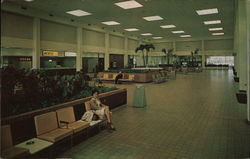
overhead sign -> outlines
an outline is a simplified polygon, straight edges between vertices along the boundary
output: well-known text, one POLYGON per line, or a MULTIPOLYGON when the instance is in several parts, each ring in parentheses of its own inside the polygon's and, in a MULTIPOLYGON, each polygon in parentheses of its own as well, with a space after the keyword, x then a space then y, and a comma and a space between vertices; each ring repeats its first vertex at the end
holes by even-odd
POLYGON ((72 57, 73 57, 77 56, 75 52, 65 52, 65 56, 72 57))
POLYGON ((43 51, 43 56, 58 56, 58 52, 54 51, 43 51))

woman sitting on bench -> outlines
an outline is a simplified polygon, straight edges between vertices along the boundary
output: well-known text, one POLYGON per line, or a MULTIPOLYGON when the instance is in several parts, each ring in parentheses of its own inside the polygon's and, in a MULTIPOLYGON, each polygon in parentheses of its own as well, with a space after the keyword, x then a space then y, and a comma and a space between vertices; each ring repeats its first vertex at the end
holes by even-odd
POLYGON ((112 123, 112 112, 110 112, 109 107, 105 105, 102 104, 98 97, 98 93, 100 93, 96 90, 95 89, 92 93, 93 97, 90 101, 90 106, 91 110, 94 110, 94 113, 99 116, 104 116, 104 115, 106 116, 108 121, 108 125, 111 130, 116 130, 113 124, 112 123))

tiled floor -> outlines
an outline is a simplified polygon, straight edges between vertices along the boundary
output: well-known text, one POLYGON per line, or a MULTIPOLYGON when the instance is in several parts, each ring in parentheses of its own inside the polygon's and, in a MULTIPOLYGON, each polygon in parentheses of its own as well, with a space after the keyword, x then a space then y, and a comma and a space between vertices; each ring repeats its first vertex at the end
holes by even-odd
MULTIPOLYGON (((245 122, 246 118, 246 105, 238 104, 235 97, 235 93, 237 90, 237 83, 233 82, 232 71, 214 70, 198 73, 178 74, 176 79, 162 84, 142 84, 145 86, 148 106, 145 108, 132 108, 133 94, 136 84, 126 84, 117 86, 128 89, 128 105, 114 110, 114 122, 117 128, 116 132, 110 133, 105 130, 69 150, 58 157, 67 157, 79 159, 168 159, 176 158, 181 159, 202 159, 207 158, 211 159, 218 158, 222 159, 235 158, 245 158, 249 157, 250 128, 245 122)), ((105 84, 109 86, 114 84, 105 84)))

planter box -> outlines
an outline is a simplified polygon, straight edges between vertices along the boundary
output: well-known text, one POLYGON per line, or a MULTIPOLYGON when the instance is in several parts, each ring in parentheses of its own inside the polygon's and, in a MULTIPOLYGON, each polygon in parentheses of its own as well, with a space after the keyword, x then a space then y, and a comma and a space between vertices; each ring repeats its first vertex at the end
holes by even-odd
MULTIPOLYGON (((125 77, 126 74, 129 75, 134 75, 134 82, 144 83, 151 82, 153 81, 152 74, 156 74, 158 72, 146 72, 144 73, 123 73, 125 77)), ((117 75, 117 73, 107 72, 99 72, 98 75, 98 77, 102 77, 104 74, 113 74, 117 75)))
MULTIPOLYGON (((36 132, 34 120, 34 116, 38 115, 52 111, 55 111, 62 108, 73 106, 76 119, 77 120, 81 119, 81 116, 84 114, 85 110, 85 104, 84 106, 85 101, 87 101, 91 99, 91 97, 85 97, 87 98, 83 98, 68 102, 41 109, 21 114, 8 117, 4 118, 1 118, 1 121, 2 125, 6 124, 10 124, 11 126, 13 142, 14 145, 18 144, 28 139, 36 137, 36 132)), ((110 109, 112 109, 122 105, 125 105, 127 102, 127 90, 125 89, 117 89, 119 90, 109 91, 111 92, 101 93, 99 96, 101 101, 105 104, 110 106, 110 109)))

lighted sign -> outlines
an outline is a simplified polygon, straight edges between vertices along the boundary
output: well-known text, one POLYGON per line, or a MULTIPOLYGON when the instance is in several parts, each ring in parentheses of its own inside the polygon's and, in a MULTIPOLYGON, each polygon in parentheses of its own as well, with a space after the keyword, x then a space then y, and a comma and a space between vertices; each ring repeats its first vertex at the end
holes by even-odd
POLYGON ((65 56, 68 56, 73 57, 77 56, 75 52, 65 52, 65 56))
POLYGON ((20 56, 19 61, 31 61, 31 58, 29 57, 21 57, 20 56))
POLYGON ((58 52, 54 51, 43 51, 43 56, 58 56, 58 52))

